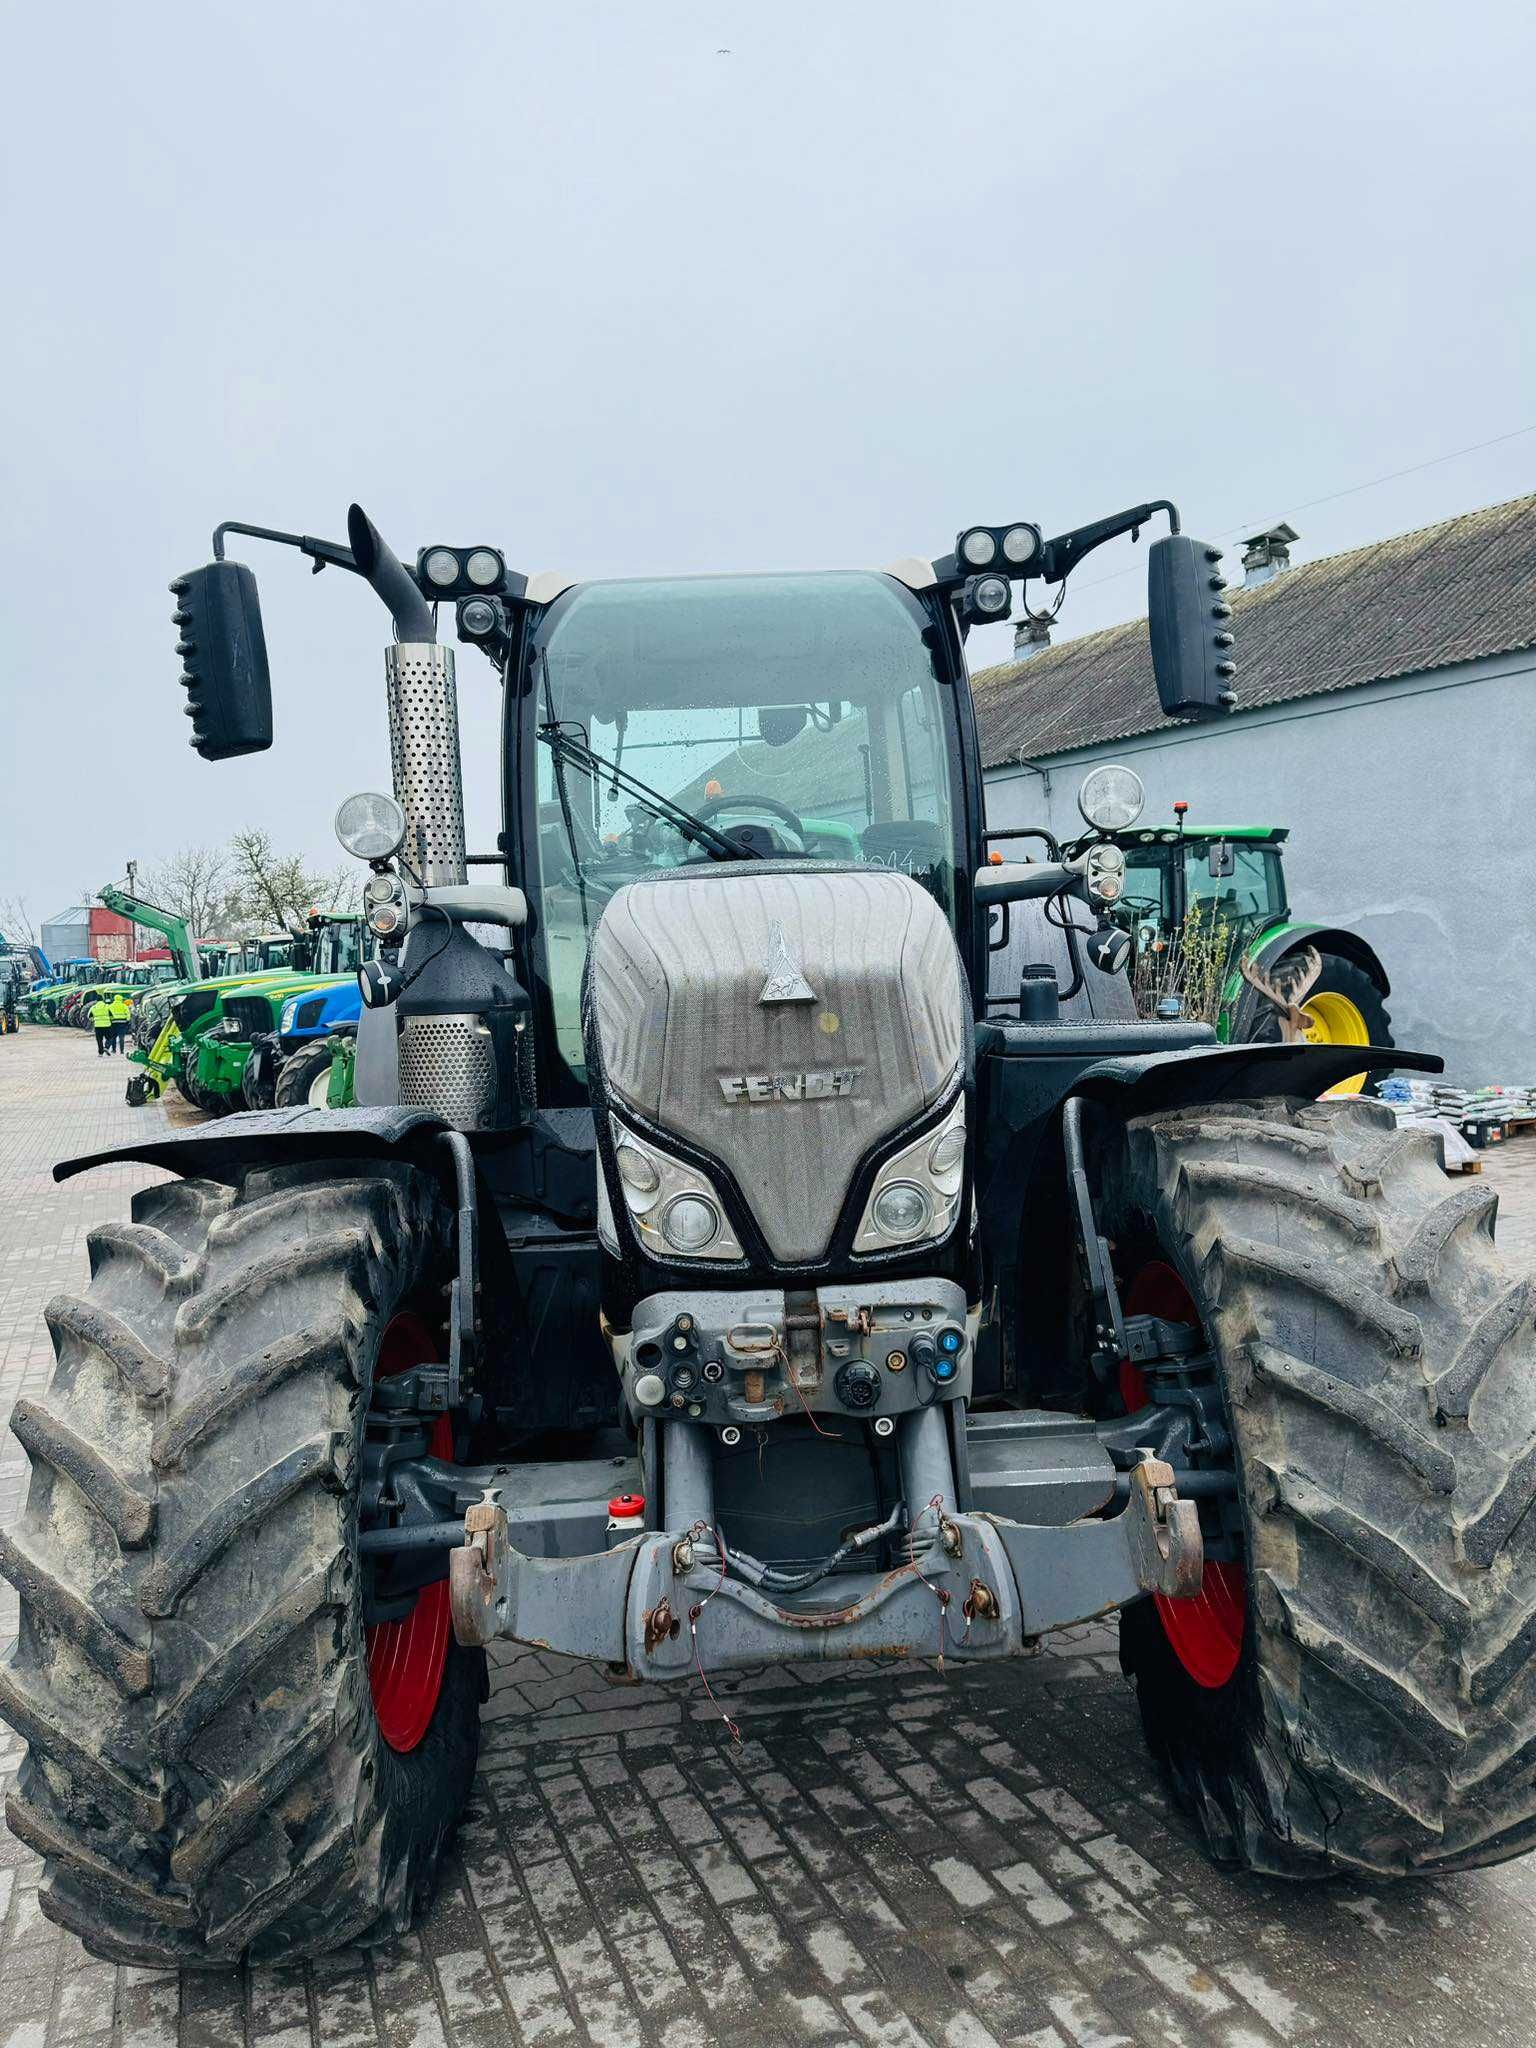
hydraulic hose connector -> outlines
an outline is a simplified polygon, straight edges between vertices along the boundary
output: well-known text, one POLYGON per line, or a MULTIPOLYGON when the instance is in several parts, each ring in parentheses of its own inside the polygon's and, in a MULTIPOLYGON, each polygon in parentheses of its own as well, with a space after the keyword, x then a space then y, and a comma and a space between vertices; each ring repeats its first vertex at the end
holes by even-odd
POLYGON ((466 882, 465 828, 453 649, 432 642, 410 641, 390 646, 384 654, 394 793, 407 819, 404 857, 427 888, 461 886, 466 882))

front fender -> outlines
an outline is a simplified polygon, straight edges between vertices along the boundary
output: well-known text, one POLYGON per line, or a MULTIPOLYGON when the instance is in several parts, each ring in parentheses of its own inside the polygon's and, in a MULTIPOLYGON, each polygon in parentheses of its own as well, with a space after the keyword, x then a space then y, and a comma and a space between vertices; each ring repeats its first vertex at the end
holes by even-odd
POLYGON ((1128 1118, 1201 1102, 1284 1094, 1313 1100, 1366 1065, 1372 1070, 1394 1069, 1427 1073, 1442 1073, 1445 1062, 1438 1056, 1389 1048, 1272 1043, 1244 1043, 1236 1045, 1209 1045, 1162 1053, 1139 1053, 1111 1057, 1089 1065, 1063 1094, 1078 1093, 1109 1104, 1128 1118))
POLYGON ((207 1173, 216 1178, 231 1169, 282 1158, 406 1157, 441 1175, 442 1167, 435 1138, 450 1126, 442 1118, 424 1110, 398 1106, 326 1110, 307 1107, 231 1114, 210 1125, 162 1134, 149 1140, 62 1160, 52 1170, 56 1182, 107 1163, 133 1162, 157 1166, 184 1177, 207 1173))

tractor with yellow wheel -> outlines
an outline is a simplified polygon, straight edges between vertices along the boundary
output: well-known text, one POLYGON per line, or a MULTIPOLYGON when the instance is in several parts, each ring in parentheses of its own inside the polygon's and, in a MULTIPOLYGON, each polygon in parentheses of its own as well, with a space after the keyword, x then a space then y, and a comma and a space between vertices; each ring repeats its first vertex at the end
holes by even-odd
MULTIPOLYGON (((1126 867, 1118 918, 1133 935, 1138 966, 1135 978, 1145 1011, 1197 1017, 1214 1024, 1219 1040, 1229 1043, 1291 1041, 1323 1046, 1393 1046, 1386 1000, 1392 989, 1376 951, 1354 931, 1295 919, 1289 903, 1282 857, 1289 827, 1190 827, 1183 803, 1175 805, 1176 824, 1161 827, 1139 818, 1111 835, 1124 852, 1126 867)), ((1364 1071, 1340 1084, 1331 1093, 1360 1093, 1372 1076, 1364 1071)), ((1134 782, 1132 771, 1116 767, 1115 773, 1134 782)))

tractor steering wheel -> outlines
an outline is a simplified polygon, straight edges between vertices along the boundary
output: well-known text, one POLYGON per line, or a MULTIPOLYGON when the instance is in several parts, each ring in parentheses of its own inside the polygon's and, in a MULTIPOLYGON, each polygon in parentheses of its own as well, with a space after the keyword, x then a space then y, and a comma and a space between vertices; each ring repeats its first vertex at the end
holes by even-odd
POLYGON ((787 805, 771 797, 755 795, 731 796, 724 795, 706 800, 693 814, 700 822, 710 823, 723 811, 756 808, 767 812, 792 829, 799 843, 797 851, 802 854, 807 851, 808 839, 806 829, 799 815, 787 805))

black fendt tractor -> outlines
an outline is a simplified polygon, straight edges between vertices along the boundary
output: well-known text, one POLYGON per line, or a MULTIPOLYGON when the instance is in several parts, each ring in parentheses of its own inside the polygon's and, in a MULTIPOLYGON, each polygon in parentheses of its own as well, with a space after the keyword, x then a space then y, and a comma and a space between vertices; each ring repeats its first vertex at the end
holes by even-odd
MULTIPOLYGON (((1217 1044, 1205 1026, 1065 1016, 1056 977, 1033 964, 1066 942, 1073 981, 1109 987, 1122 966, 1123 855, 1092 839, 1067 860, 1001 860, 988 832, 962 642, 968 625, 1007 615, 1015 585, 1060 581, 1089 548, 1167 513, 1173 532, 1150 545, 1150 628, 1164 710, 1219 717, 1232 702, 1228 614, 1213 550, 1179 533, 1171 506, 1151 504, 1051 540, 1027 523, 961 533, 953 556, 877 572, 606 582, 523 575, 497 549, 430 546, 406 569, 355 506, 347 546, 258 529, 220 528, 213 562, 173 584, 194 744, 210 760, 267 746, 271 697, 254 580, 223 558, 231 530, 296 547, 368 581, 394 624, 385 659, 395 793, 347 799, 336 829, 372 872, 365 886, 379 958, 362 968, 355 1107, 243 1114, 64 1165, 61 1178, 107 1159, 148 1161, 174 1176, 94 1230, 88 1290, 47 1310, 57 1365, 12 1421, 33 1465, 27 1506, 0 1559, 22 1597, 0 1710, 28 1742, 9 1827, 46 1858, 45 1909, 99 1954, 147 1964, 298 1957, 399 1932, 427 1895, 477 1756, 486 1646, 499 1636, 656 1681, 705 1682, 792 1660, 1021 1654, 1051 1629, 1117 1610, 1149 1740, 1218 1860, 1304 1879, 1338 1871, 1408 1875, 1493 1862, 1536 1844, 1536 1359, 1532 1288, 1503 1272, 1493 1246, 1495 1198, 1481 1183, 1450 1190, 1430 1139, 1369 1100, 1317 1100, 1362 1063, 1358 1048, 1217 1044), (436 639, 438 605, 501 679, 505 818, 493 850, 466 853, 452 651, 436 639), (988 996, 988 965, 1036 931, 1012 990, 988 996)), ((1367 1064, 1435 1069, 1395 1050, 1367 1064)))

